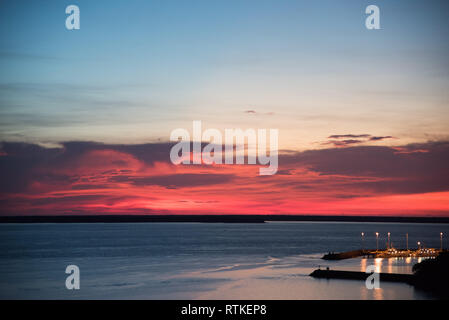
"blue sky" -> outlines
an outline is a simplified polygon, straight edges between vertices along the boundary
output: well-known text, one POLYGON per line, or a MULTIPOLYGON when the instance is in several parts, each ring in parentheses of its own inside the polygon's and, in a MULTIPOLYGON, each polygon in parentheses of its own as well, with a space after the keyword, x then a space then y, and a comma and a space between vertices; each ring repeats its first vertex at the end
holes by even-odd
POLYGON ((72 140, 89 140, 132 143, 168 139, 170 131, 178 127, 190 128, 192 120, 201 120, 211 127, 256 127, 281 129, 281 146, 307 148, 331 134, 356 132, 399 137, 404 143, 448 137, 449 38, 448 1, 438 1, 193 1, 15 1, 5 0, 0 6, 0 140, 30 141, 44 143, 72 140), (377 4, 381 11, 381 30, 368 30, 364 27, 365 9, 368 4, 377 4), (81 13, 81 30, 71 31, 65 29, 65 7, 70 4, 79 5, 81 13), (256 114, 247 114, 246 110, 255 110, 256 114))

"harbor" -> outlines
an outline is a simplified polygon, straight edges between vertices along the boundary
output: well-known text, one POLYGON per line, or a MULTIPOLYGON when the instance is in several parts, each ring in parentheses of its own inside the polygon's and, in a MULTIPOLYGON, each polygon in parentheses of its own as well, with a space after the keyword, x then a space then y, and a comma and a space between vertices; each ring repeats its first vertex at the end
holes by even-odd
MULTIPOLYGON (((339 252, 329 252, 321 257, 324 260, 340 260, 358 258, 375 261, 384 259, 401 258, 409 259, 412 258, 418 258, 418 263, 414 264, 412 269, 413 273, 392 273, 394 272, 383 273, 378 269, 379 280, 389 282, 400 282, 447 297, 446 289, 449 284, 449 250, 443 248, 443 233, 439 232, 440 248, 428 248, 420 241, 416 242, 417 248, 409 248, 408 244, 408 232, 406 235, 406 249, 401 249, 395 248, 391 241, 391 233, 387 232, 386 249, 379 249, 379 233, 375 232, 376 240, 376 249, 364 249, 365 234, 361 232, 361 241, 362 249, 339 252)), ((334 279, 367 280, 370 272, 364 270, 360 271, 340 270, 331 270, 329 266, 322 269, 320 266, 310 274, 311 277, 321 279, 334 279)))
POLYGON ((401 257, 405 258, 410 257, 414 257, 429 258, 438 256, 442 252, 448 251, 446 250, 440 250, 432 248, 420 249, 410 249, 412 250, 390 248, 385 250, 356 250, 337 253, 331 252, 328 253, 323 256, 322 259, 327 260, 340 260, 360 257, 371 258, 392 258, 401 257))
POLYGON ((386 249, 379 249, 379 232, 375 232, 376 242, 376 249, 365 249, 365 233, 361 231, 361 248, 362 249, 336 253, 330 252, 321 257, 325 260, 339 260, 359 257, 374 258, 392 258, 401 257, 405 258, 410 257, 414 257, 429 258, 436 257, 441 253, 448 250, 443 250, 443 233, 439 232, 440 247, 439 249, 433 248, 426 248, 421 241, 416 241, 417 248, 413 249, 409 249, 409 233, 405 234, 406 249, 398 249, 393 246, 392 240, 390 231, 387 234, 386 245, 386 249))

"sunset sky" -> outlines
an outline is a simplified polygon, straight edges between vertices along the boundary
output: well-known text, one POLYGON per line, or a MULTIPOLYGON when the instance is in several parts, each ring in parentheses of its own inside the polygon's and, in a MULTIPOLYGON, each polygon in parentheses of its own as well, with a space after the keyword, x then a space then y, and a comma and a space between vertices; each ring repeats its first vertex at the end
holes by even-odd
POLYGON ((6 1, 0 3, 0 215, 109 214, 300 214, 449 216, 449 44, 448 1, 401 0, 347 1, 254 0, 202 1, 6 1), (258 176, 259 165, 173 165, 170 161, 170 132, 178 127, 192 131, 192 120, 201 120, 204 128, 279 129, 279 171, 274 176, 258 176), (82 29, 69 31, 65 27, 65 7, 71 4, 79 5, 82 29), (365 8, 371 4, 379 5, 381 30, 365 29, 365 8))

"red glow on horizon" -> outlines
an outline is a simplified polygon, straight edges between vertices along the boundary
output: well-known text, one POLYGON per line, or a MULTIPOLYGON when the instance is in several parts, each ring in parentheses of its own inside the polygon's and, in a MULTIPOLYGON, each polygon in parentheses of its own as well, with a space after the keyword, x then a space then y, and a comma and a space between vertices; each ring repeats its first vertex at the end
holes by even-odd
POLYGON ((317 174, 305 167, 290 169, 287 174, 280 174, 262 177, 258 173, 258 166, 242 165, 221 165, 205 166, 183 165, 176 166, 163 162, 159 162, 149 165, 129 154, 112 150, 92 150, 57 166, 40 167, 35 170, 41 177, 64 176, 70 177, 61 181, 57 179, 36 179, 30 182, 26 192, 3 196, 4 201, 11 204, 7 208, 10 213, 18 215, 101 214, 274 214, 353 215, 430 216, 448 216, 449 208, 449 192, 438 192, 415 194, 384 194, 359 188, 356 184, 389 181, 393 178, 317 174))
POLYGON ((415 147, 369 147, 337 148, 280 154, 278 174, 270 176, 259 176, 260 165, 172 165, 168 159, 169 152, 160 145, 120 146, 83 143, 65 144, 63 149, 47 149, 18 144, 2 151, 2 172, 9 180, 0 185, 0 215, 123 214, 220 214, 345 215, 406 216, 449 216, 448 166, 444 160, 449 153, 449 143, 430 144, 415 147))

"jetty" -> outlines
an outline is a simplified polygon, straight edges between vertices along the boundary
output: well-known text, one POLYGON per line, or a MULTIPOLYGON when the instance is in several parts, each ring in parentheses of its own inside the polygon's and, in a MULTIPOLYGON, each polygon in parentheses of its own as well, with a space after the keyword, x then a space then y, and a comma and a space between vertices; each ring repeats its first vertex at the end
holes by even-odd
MULTIPOLYGON (((449 293, 447 289, 449 286, 449 250, 439 250, 439 254, 433 259, 427 259, 414 265, 413 268, 413 274, 379 273, 379 281, 392 282, 399 282, 408 284, 420 289, 431 292, 439 297, 449 298, 449 293)), ((320 268, 313 271, 309 276, 320 279, 338 279, 361 280, 366 281, 370 274, 365 272, 354 271, 332 270, 328 266, 325 270, 320 268)))
POLYGON ((441 250, 432 248, 416 249, 411 249, 407 250, 390 248, 385 250, 356 250, 338 253, 330 252, 324 255, 321 259, 328 260, 340 260, 354 258, 358 257, 377 258, 412 257, 436 257, 442 252, 448 250, 441 250))
MULTIPOLYGON (((369 275, 365 272, 349 271, 345 271, 325 269, 325 270, 321 269, 317 269, 312 272, 310 276, 315 278, 336 279, 345 279, 362 280, 366 280, 369 275)), ((395 282, 399 282, 412 284, 414 280, 414 274, 407 274, 385 273, 379 273, 380 281, 395 282)))

